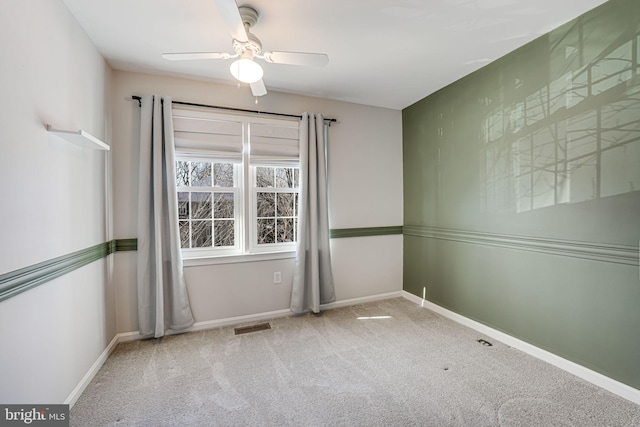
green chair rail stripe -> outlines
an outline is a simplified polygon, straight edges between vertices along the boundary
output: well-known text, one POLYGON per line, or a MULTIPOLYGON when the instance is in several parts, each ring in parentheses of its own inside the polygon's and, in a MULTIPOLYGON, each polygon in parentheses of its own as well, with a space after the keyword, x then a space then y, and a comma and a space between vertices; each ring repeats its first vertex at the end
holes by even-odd
POLYGON ((404 236, 451 241, 460 243, 499 247, 517 250, 523 250, 542 253, 549 255, 556 255, 635 266, 640 264, 638 247, 618 244, 577 241, 528 236, 500 234, 465 230, 436 228, 417 225, 404 225, 404 236))
POLYGON ((136 251, 137 249, 137 238, 130 238, 128 239, 119 239, 115 240, 115 250, 116 252, 125 251, 136 251))
POLYGON ((392 235, 403 234, 403 226, 387 226, 385 227, 352 228, 342 229, 330 229, 330 238, 334 239, 339 238, 362 237, 392 235))
MULTIPOLYGON (((6 300, 25 291, 29 290, 72 271, 105 257, 115 252, 130 251, 137 251, 137 238, 117 239, 98 244, 81 250, 17 270, 0 275, 0 301, 6 300)), ((403 226, 387 226, 383 227, 336 229, 330 229, 330 239, 338 238, 361 237, 391 235, 403 235, 403 226)))
POLYGON ((109 241, 92 246, 88 248, 84 249, 11 272, 0 275, 0 301, 3 301, 23 292, 33 288, 88 264, 100 259, 114 252, 116 245, 114 241, 109 241))

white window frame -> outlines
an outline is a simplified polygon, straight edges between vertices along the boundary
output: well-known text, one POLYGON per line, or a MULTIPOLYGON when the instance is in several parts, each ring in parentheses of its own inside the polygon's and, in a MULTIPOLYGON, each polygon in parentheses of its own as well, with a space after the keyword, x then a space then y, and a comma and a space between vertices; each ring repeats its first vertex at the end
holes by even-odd
MULTIPOLYGON (((210 187, 190 186, 186 187, 182 186, 177 188, 177 193, 184 192, 207 192, 212 194, 212 210, 214 197, 215 193, 234 193, 234 245, 230 246, 199 248, 181 248, 184 259, 195 258, 199 258, 211 256, 223 256, 240 254, 242 250, 243 232, 243 227, 241 227, 242 217, 242 207, 243 199, 242 195, 243 183, 242 168, 240 163, 234 163, 233 166, 237 184, 233 187, 218 187, 214 186, 210 187)), ((198 157, 176 154, 176 162, 181 161, 186 161, 216 163, 229 163, 222 159, 217 159, 213 157, 198 157)))
MULTIPOLYGON (((256 117, 252 115, 219 113, 217 112, 205 113, 201 110, 196 110, 200 118, 205 115, 212 120, 222 120, 238 122, 242 122, 242 161, 234 164, 236 171, 237 186, 233 187, 235 196, 234 213, 235 217, 234 232, 235 246, 229 247, 183 248, 182 253, 185 266, 261 260, 287 258, 295 256, 296 242, 278 243, 257 245, 257 212, 256 199, 258 190, 266 190, 276 192, 294 192, 299 193, 299 189, 273 188, 255 188, 255 179, 256 167, 260 166, 269 167, 299 167, 299 161, 293 161, 289 159, 284 163, 279 161, 269 162, 262 161, 258 164, 252 165, 250 156, 251 124, 274 125, 299 129, 299 120, 280 118, 270 118, 256 117)), ((201 150, 198 154, 188 154, 176 152, 176 161, 199 161, 224 163, 229 161, 222 158, 201 150)), ((190 191, 231 192, 232 187, 190 187, 190 191)), ((181 109, 180 114, 185 116, 185 110, 181 109)), ((178 187, 178 192, 185 187, 178 187)), ((298 211, 296 206, 296 216, 298 211)))
MULTIPOLYGON (((257 195, 259 192, 274 193, 286 193, 299 194, 299 186, 295 188, 267 187, 256 187, 256 182, 257 168, 261 167, 278 168, 276 167, 289 168, 299 168, 299 163, 297 164, 263 164, 250 166, 250 180, 249 182, 251 199, 250 204, 251 213, 250 218, 250 236, 249 249, 251 253, 279 252, 284 251, 294 251, 296 248, 296 241, 290 242, 263 244, 258 244, 257 239, 258 235, 257 224, 258 217, 257 212, 257 195)), ((298 218, 297 214, 299 210, 297 205, 295 211, 296 214, 294 218, 298 218)), ((276 225, 277 223, 277 201, 276 203, 276 225)), ((297 230, 293 230, 295 235, 297 241, 297 230)), ((277 236, 277 228, 275 232, 277 236)))

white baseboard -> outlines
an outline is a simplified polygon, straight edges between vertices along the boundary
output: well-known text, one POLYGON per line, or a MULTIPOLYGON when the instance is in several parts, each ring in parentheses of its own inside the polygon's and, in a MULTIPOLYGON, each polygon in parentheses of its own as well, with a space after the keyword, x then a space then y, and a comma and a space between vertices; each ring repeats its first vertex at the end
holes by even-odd
MULTIPOLYGON (((186 330, 181 332, 189 332, 209 329, 227 326, 238 325, 244 323, 257 322, 272 319, 290 316, 294 314, 288 309, 279 310, 222 319, 198 322, 186 330)), ((321 305, 321 310, 326 310, 355 305, 403 296, 401 291, 375 295, 338 301, 321 305)), ((168 331, 168 336, 176 332, 168 331)))
POLYGON ((75 404, 83 392, 106 361, 109 356, 115 349, 119 342, 119 335, 116 335, 107 346, 82 379, 63 403, 68 404, 70 408, 75 404))
POLYGON ((277 318, 290 316, 293 313, 288 309, 284 309, 273 311, 254 314, 214 320, 198 322, 183 332, 188 332, 197 331, 234 325, 238 325, 243 323, 256 322, 277 318))
MULTIPOLYGON (((138 331, 120 333, 115 336, 64 402, 72 407, 76 403, 78 399, 118 344, 124 342, 136 341, 143 338, 138 331)), ((290 316, 294 314, 288 309, 273 311, 215 320, 205 321, 196 323, 186 330, 179 333, 190 332, 260 321, 277 318, 290 316)), ((320 305, 323 310, 332 309, 403 296, 403 291, 388 293, 346 300, 320 305)), ((178 332, 168 330, 167 335, 177 334, 178 332)))
POLYGON ((548 363, 619 396, 640 405, 640 390, 634 388, 573 362, 500 331, 451 311, 438 305, 402 290, 403 297, 419 305, 470 328, 548 363))
POLYGON ((388 299, 399 297, 403 297, 403 291, 397 291, 393 292, 369 296, 350 299, 338 301, 321 305, 321 310, 326 310, 350 306, 356 305, 388 299))
POLYGON ((136 341, 144 338, 140 335, 139 331, 131 331, 133 332, 120 333, 117 335, 118 341, 118 343, 136 341))

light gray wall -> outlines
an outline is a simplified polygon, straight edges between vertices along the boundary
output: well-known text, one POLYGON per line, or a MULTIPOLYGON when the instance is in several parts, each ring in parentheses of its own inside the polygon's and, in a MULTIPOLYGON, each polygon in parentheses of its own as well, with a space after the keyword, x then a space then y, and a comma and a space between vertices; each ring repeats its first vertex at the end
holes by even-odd
POLYGON ((640 326, 640 286, 638 266, 638 244, 640 237, 640 35, 640 3, 634 0, 613 0, 413 105, 403 111, 404 155, 404 221, 405 228, 404 289, 473 319, 503 331, 632 386, 640 389, 640 341, 636 337, 640 326))
MULTIPOLYGON (((108 239, 107 227, 109 212, 106 186, 108 153, 80 148, 46 132, 45 123, 60 129, 76 130, 83 129, 108 142, 110 135, 110 104, 111 70, 61 1, 41 0, 28 1, 6 0, 0 4, 0 86, 3 97, 0 107, 0 202, 0 275, 101 243, 108 239)), ((107 285, 111 271, 108 259, 95 262, 45 284, 0 303, 0 403, 61 403, 66 399, 116 334, 114 291, 107 285)))
MULTIPOLYGON (((392 110, 279 93, 272 91, 256 105, 247 87, 237 88, 233 85, 116 71, 113 102, 114 122, 114 238, 137 238, 137 176, 139 121, 140 110, 137 103, 130 100, 131 95, 157 94, 171 97, 175 100, 286 113, 319 112, 339 120, 329 130, 330 222, 331 228, 346 228, 396 226, 402 224, 402 150, 401 111, 392 110)), ((288 309, 294 259, 277 260, 223 265, 187 266, 185 274, 196 321, 202 322, 288 309), (274 271, 282 271, 283 283, 278 285, 272 283, 274 271)), ((402 280, 402 235, 339 239, 332 240, 333 262, 338 301, 400 291, 402 280)), ((115 281, 117 289, 118 332, 137 331, 136 293, 135 288, 136 252, 115 254, 115 281)))

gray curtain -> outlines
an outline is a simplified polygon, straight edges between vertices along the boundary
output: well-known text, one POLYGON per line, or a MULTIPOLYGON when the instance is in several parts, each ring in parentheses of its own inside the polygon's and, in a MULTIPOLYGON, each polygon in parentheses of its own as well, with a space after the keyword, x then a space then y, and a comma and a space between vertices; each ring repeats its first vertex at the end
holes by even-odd
POLYGON ((291 311, 298 313, 310 311, 317 313, 321 310, 319 305, 335 301, 335 294, 331 266, 328 217, 326 134, 326 129, 322 115, 303 113, 300 129, 300 185, 297 250, 291 301, 291 311))
POLYGON ((175 153, 171 105, 171 99, 165 96, 164 101, 159 96, 145 96, 142 100, 141 119, 138 208, 138 272, 138 317, 140 334, 146 337, 163 337, 167 328, 178 332, 194 324, 184 279, 179 237, 175 168, 175 153))

